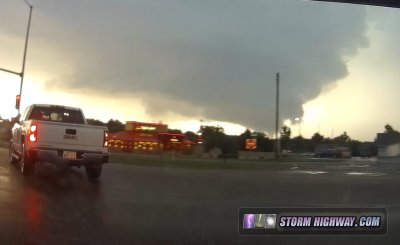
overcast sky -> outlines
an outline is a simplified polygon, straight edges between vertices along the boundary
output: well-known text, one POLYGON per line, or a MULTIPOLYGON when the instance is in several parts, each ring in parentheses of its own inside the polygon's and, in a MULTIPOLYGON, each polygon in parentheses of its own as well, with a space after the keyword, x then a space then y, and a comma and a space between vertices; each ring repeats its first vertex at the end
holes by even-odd
MULTIPOLYGON (((228 133, 239 133, 246 127, 261 131, 272 133, 274 128, 275 86, 275 72, 281 72, 281 120, 292 127, 294 135, 298 134, 298 125, 293 124, 294 117, 303 117, 302 132, 307 137, 318 130, 327 137, 336 136, 346 130, 353 139, 373 140, 377 132, 382 131, 384 124, 389 123, 400 129, 400 116, 397 107, 400 101, 399 67, 400 45, 400 10, 384 8, 332 3, 324 3, 295 0, 130 0, 85 0, 56 1, 46 0, 35 0, 33 16, 22 105, 34 103, 55 103, 82 107, 88 116, 106 120, 116 118, 123 120, 163 121, 185 130, 198 128, 200 119, 209 124, 218 123, 226 127, 228 133)), ((28 9, 23 0, 4 0, 0 9, 0 67, 20 71, 28 9)), ((18 78, 7 74, 0 74, 2 103, 0 107, 0 115, 6 117, 13 114, 14 97, 18 90, 18 78)))

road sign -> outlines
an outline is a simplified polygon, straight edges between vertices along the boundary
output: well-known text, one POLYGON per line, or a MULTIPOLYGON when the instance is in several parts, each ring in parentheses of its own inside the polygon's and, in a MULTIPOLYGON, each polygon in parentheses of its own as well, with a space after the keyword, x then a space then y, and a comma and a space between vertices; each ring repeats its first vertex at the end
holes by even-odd
POLYGON ((257 140, 255 139, 246 139, 246 144, 245 146, 247 150, 256 150, 257 146, 257 140))

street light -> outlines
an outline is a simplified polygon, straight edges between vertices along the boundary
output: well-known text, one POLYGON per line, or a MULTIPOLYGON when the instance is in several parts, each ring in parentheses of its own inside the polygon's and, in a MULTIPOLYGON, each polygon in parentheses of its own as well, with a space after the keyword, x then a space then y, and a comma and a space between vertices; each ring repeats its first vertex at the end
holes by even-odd
POLYGON ((294 119, 296 120, 294 121, 298 122, 299 130, 299 138, 301 135, 301 118, 298 117, 294 119))
MULTIPOLYGON (((19 96, 19 100, 21 99, 23 83, 24 82, 25 66, 26 62, 26 58, 28 43, 29 36, 30 30, 31 19, 33 7, 27 0, 24 0, 27 5, 30 9, 29 14, 28 24, 27 29, 25 43, 23 57, 22 69, 21 72, 17 72, 2 68, 0 68, 0 71, 8 72, 9 73, 20 76, 21 80, 20 83, 20 87, 19 96)), ((18 111, 18 115, 20 115, 20 107, 18 102, 18 111)))

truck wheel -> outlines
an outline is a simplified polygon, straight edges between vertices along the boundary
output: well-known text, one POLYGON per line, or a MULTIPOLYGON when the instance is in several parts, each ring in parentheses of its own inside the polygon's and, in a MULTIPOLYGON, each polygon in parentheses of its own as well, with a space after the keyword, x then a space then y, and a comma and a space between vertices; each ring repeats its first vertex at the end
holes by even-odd
POLYGON ((100 177, 102 170, 102 165, 98 165, 100 166, 87 166, 85 167, 86 173, 87 178, 91 181, 96 181, 100 177))
POLYGON ((32 159, 29 158, 27 153, 26 151, 25 144, 23 144, 22 147, 22 154, 20 158, 20 169, 21 173, 25 176, 32 175, 34 171, 35 163, 32 159))
POLYGON ((10 143, 9 148, 9 161, 12 165, 13 164, 17 163, 17 160, 14 155, 14 150, 12 146, 12 143, 10 143))

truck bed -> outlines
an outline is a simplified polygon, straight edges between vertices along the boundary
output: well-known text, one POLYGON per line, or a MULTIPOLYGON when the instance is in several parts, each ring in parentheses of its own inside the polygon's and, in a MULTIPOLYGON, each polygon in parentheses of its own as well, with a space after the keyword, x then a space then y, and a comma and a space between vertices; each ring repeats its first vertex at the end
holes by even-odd
POLYGON ((81 124, 74 124, 46 121, 30 120, 26 122, 32 125, 37 125, 38 127, 36 148, 45 148, 69 150, 84 150, 88 152, 106 152, 103 146, 104 142, 104 131, 108 131, 106 127, 81 124))

